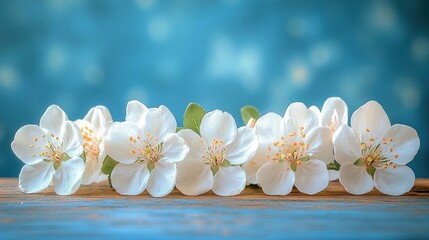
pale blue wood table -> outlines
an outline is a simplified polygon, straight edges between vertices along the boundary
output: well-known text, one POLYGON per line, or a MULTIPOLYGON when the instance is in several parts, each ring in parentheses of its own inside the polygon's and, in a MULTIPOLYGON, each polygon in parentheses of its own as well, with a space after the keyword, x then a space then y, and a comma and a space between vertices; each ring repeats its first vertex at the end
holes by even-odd
POLYGON ((221 238, 240 239, 271 239, 302 238, 313 239, 317 238, 342 239, 349 238, 362 239, 373 238, 404 239, 429 238, 429 180, 418 179, 412 191, 404 196, 395 197, 382 195, 376 191, 364 196, 354 196, 347 194, 337 182, 331 183, 327 190, 314 196, 309 196, 295 192, 283 197, 264 195, 259 187, 248 187, 241 195, 234 197, 219 197, 210 193, 196 197, 186 197, 176 190, 165 198, 154 198, 145 193, 140 196, 122 196, 110 189, 106 183, 90 186, 82 186, 74 196, 56 196, 51 189, 39 194, 24 194, 17 188, 17 179, 0 179, 0 239, 26 238, 31 239, 58 239, 62 238, 75 239, 85 238, 90 239, 134 238, 145 239, 178 239, 201 238, 217 239, 221 238))

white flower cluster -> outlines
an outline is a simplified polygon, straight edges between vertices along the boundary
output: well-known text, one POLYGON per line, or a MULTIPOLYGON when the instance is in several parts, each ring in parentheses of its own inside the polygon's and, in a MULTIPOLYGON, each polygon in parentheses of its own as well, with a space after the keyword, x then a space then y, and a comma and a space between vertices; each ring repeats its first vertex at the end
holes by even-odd
POLYGON ((401 195, 411 190, 415 180, 414 172, 406 166, 415 156, 421 144, 416 131, 410 127, 398 124, 392 126, 387 115, 379 103, 370 101, 352 113, 351 128, 348 124, 348 107, 341 98, 328 98, 320 111, 316 106, 308 108, 302 103, 293 103, 289 105, 283 117, 275 113, 268 113, 260 117, 256 109, 249 107, 242 109, 242 118, 248 125, 238 128, 234 119, 229 113, 216 110, 206 113, 198 104, 190 104, 185 112, 183 128, 177 128, 176 119, 167 107, 149 108, 137 101, 131 101, 127 104, 125 122, 114 122, 107 108, 102 106, 93 107, 82 120, 70 121, 62 109, 55 105, 50 106, 42 116, 39 125, 26 125, 18 130, 11 146, 17 157, 25 163, 19 175, 19 188, 26 193, 39 192, 52 185, 58 195, 69 195, 75 193, 81 184, 87 185, 107 180, 118 193, 125 195, 138 195, 146 190, 154 197, 167 196, 175 187, 184 194, 193 196, 212 191, 219 196, 233 196, 241 193, 247 184, 258 184, 267 195, 288 195, 296 187, 300 192, 312 195, 324 190, 331 180, 338 179, 348 193, 359 195, 370 192, 375 186, 380 192, 391 195, 401 195))

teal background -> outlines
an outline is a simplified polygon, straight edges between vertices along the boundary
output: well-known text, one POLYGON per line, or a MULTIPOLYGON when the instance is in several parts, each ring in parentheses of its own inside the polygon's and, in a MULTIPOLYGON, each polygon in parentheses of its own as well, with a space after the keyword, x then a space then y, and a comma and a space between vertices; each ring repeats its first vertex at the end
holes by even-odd
POLYGON ((10 144, 17 129, 26 124, 37 124, 46 107, 54 103, 60 105, 72 119, 82 118, 91 106, 102 104, 110 109, 115 120, 124 120, 126 101, 136 98, 151 107, 163 104, 169 107, 181 125, 183 112, 189 102, 198 102, 207 110, 218 108, 232 113, 241 126, 239 110, 245 104, 255 105, 264 113, 272 111, 282 114, 291 102, 300 101, 321 107, 327 97, 340 95, 348 104, 351 112, 369 100, 377 100, 383 105, 392 122, 405 124, 416 128, 421 139, 421 148, 414 161, 410 163, 417 177, 429 177, 429 153, 427 148, 429 115, 427 94, 429 71, 429 1, 249 1, 239 0, 217 1, 159 1, 155 0, 117 1, 49 0, 43 1, 3 0, 0 4, 0 177, 16 177, 23 164, 11 153, 10 144))

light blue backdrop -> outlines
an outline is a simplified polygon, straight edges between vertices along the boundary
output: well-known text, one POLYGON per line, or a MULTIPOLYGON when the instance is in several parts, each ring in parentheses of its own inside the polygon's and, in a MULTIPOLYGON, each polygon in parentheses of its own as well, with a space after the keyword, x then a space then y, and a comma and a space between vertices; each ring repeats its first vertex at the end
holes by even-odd
POLYGON ((429 115, 427 111, 428 99, 427 94, 429 71, 429 2, 425 1, 294 1, 249 1, 239 0, 217 1, 162 1, 150 0, 126 1, 104 1, 60 0, 37 1, 5 0, 0 2, 0 177, 17 176, 23 164, 11 153, 10 144, 17 129, 28 123, 37 123, 47 106, 53 103, 59 104, 68 114, 71 119, 81 118, 92 105, 102 104, 108 106, 116 120, 123 120, 126 102, 131 99, 137 99, 149 106, 167 105, 180 123, 185 108, 189 102, 198 102, 208 110, 219 108, 232 113, 240 125, 239 108, 246 104, 256 105, 263 113, 273 111, 283 114, 287 105, 294 101, 302 101, 309 105, 322 105, 326 97, 341 96, 352 111, 372 98, 383 104, 393 123, 401 123, 415 127, 421 138, 422 146, 416 158, 410 165, 415 170, 417 177, 429 177, 429 153, 427 148, 429 115))

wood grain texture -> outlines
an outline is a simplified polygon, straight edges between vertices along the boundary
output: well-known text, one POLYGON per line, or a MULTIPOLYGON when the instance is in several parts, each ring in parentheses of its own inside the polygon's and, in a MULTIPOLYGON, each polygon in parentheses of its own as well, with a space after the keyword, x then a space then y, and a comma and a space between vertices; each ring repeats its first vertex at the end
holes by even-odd
POLYGON ((259 187, 247 187, 240 195, 233 197, 218 197, 211 192, 197 197, 184 196, 177 189, 164 198, 153 198, 147 193, 137 196, 122 196, 110 189, 106 183, 83 186, 73 196, 56 196, 51 188, 39 194, 24 194, 18 188, 17 179, 0 179, 0 239, 23 238, 53 238, 115 238, 128 237, 148 239, 153 238, 166 238, 183 239, 204 237, 214 239, 221 237, 234 239, 241 238, 271 239, 288 238, 329 238, 334 239, 355 238, 429 238, 429 179, 418 179, 412 191, 404 196, 386 196, 375 190, 366 195, 358 196, 347 194, 338 182, 332 182, 325 191, 313 196, 302 194, 295 191, 287 196, 266 196, 259 187))

